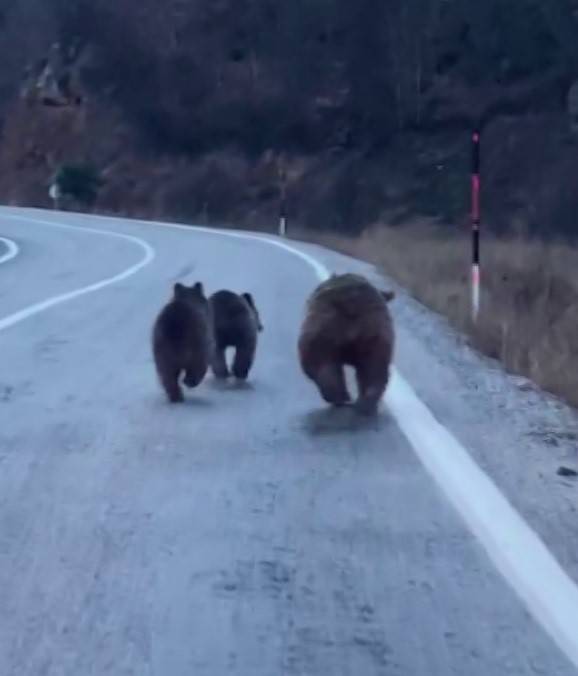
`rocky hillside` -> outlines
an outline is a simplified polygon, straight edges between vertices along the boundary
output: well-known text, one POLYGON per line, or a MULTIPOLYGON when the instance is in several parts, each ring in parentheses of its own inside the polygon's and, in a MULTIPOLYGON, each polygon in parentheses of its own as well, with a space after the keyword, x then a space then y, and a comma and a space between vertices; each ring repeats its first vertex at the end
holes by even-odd
POLYGON ((483 126, 484 202, 487 222, 499 230, 520 223, 542 233, 571 233, 578 204, 578 147, 573 126, 578 100, 571 87, 578 78, 578 2, 574 0, 484 0, 291 0, 33 0, 3 0, 0 9, 0 124, 0 202, 44 206, 49 204, 48 187, 56 171, 65 164, 83 163, 96 167, 105 178, 95 209, 177 219, 267 227, 276 217, 282 185, 286 186, 291 219, 311 227, 353 232, 379 220, 400 221, 418 214, 434 215, 445 223, 460 223, 467 213, 469 134, 475 124, 483 126))

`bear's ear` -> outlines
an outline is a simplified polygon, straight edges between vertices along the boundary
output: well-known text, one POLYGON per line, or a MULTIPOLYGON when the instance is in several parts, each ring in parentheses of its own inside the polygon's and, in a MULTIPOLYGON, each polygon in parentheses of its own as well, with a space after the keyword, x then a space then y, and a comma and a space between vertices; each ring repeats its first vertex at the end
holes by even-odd
POLYGON ((197 282, 196 282, 192 288, 193 291, 200 296, 204 296, 204 287, 201 281, 197 282))
POLYGON ((386 303, 388 303, 392 301, 395 297, 395 292, 393 291, 382 291, 381 293, 386 303))
POLYGON ((174 296, 176 299, 180 299, 184 297, 186 291, 186 287, 182 284, 180 282, 176 282, 174 286, 173 293, 174 291, 174 296))
POLYGON ((251 308, 256 309, 255 306, 254 300, 251 294, 247 292, 241 294, 243 298, 244 298, 251 308))
POLYGON ((254 313, 255 317, 257 321, 257 328, 259 332, 263 332, 263 326, 261 322, 260 317, 255 305, 253 297, 250 293, 246 292, 241 294, 241 295, 252 309, 254 313))

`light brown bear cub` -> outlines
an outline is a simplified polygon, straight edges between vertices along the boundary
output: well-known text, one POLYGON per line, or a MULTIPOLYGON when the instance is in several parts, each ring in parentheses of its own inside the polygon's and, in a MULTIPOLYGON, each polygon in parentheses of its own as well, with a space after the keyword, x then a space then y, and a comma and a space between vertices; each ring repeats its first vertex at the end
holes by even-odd
POLYGON ((309 299, 298 342, 298 349, 301 366, 306 376, 315 382, 324 400, 336 406, 343 406, 352 400, 346 386, 344 366, 349 365, 355 369, 358 387, 357 407, 362 413, 372 414, 376 412, 380 400, 387 386, 394 345, 394 334, 393 325, 387 304, 394 298, 394 292, 381 292, 361 275, 349 274, 334 275, 317 287, 309 299))
POLYGON ((215 339, 215 348, 211 365, 215 377, 219 379, 226 379, 231 375, 226 360, 226 350, 231 347, 235 349, 235 354, 232 365, 232 375, 239 380, 246 380, 254 361, 257 345, 257 335, 263 328, 253 298, 250 293, 238 294, 228 290, 219 290, 209 298, 215 339))
POLYGON ((213 340, 209 306, 201 281, 189 287, 179 283, 174 285, 174 297, 161 311, 154 324, 152 341, 154 359, 158 376, 170 402, 175 403, 184 401, 183 393, 179 381, 183 371, 185 375, 183 381, 186 386, 192 388, 201 383, 207 371, 213 348, 213 340))

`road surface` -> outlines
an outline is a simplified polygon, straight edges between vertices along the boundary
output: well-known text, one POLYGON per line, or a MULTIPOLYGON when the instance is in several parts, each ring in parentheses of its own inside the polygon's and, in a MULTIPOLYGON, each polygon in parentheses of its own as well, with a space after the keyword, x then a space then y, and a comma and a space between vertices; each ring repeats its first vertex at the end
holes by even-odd
MULTIPOLYGON (((0 675, 5 676, 288 676, 511 676, 567 676, 578 671, 492 561, 487 552, 422 464, 387 407, 376 422, 360 422, 350 411, 328 412, 297 366, 296 337, 306 297, 318 281, 304 261, 269 243, 124 221, 6 210, 0 212, 0 235, 18 244, 18 255, 0 266, 0 675), (210 377, 179 406, 168 406, 156 381, 148 341, 153 320, 176 282, 202 280, 209 292, 225 287, 253 293, 265 327, 249 388, 218 387, 210 377), (38 219, 69 225, 54 228, 38 219)), ((400 350, 404 360, 418 364, 426 352, 408 355, 408 341, 400 350)), ((326 264, 343 265, 343 259, 324 251, 326 264)), ((462 418, 470 415, 465 400, 462 418)))

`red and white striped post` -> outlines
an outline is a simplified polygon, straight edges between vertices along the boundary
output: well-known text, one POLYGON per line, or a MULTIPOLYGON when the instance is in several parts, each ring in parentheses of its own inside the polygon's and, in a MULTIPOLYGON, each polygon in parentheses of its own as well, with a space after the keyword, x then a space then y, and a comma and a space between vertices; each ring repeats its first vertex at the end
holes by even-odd
POLYGON ((471 302, 472 318, 475 323, 478 317, 480 305, 480 133, 477 128, 472 135, 472 175, 471 188, 472 192, 471 199, 472 246, 472 266, 471 289, 471 302))

